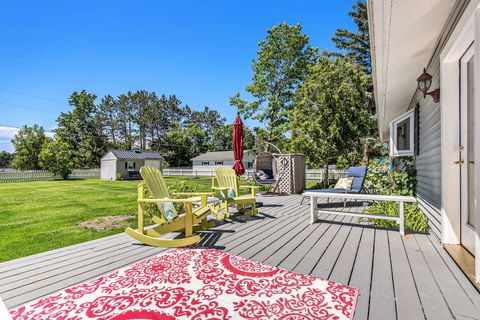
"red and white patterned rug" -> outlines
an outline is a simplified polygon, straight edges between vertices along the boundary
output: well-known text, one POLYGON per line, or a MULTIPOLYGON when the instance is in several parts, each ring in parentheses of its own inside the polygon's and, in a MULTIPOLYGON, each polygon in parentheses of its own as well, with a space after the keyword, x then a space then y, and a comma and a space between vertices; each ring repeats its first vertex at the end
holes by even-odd
POLYGON ((220 251, 212 249, 179 249, 169 250, 157 256, 143 260, 130 266, 81 285, 75 286, 10 312, 13 319, 73 319, 156 319, 160 320, 189 319, 346 319, 352 319, 358 293, 355 288, 269 266, 220 251))

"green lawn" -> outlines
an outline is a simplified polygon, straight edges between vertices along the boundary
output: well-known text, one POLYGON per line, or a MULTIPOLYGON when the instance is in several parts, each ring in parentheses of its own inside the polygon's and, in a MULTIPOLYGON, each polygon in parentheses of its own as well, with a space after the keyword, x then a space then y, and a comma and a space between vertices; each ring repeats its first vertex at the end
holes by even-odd
MULTIPOLYGON (((124 215, 132 215, 132 223, 135 223, 134 215, 136 210, 136 186, 140 181, 106 181, 94 179, 84 180, 46 181, 11 183, 0 183, 0 262, 83 242, 117 233, 123 232, 123 228, 102 232, 98 232, 78 226, 81 222, 91 220, 101 216, 124 215)), ((207 178, 196 179, 181 177, 169 177, 165 179, 168 185, 184 180, 197 187, 198 191, 210 191, 211 180, 207 178)))

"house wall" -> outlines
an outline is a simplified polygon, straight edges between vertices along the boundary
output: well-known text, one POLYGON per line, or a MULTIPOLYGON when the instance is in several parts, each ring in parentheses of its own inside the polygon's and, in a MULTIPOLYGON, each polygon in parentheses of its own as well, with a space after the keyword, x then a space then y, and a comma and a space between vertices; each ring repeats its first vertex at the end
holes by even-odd
POLYGON ((101 160, 101 173, 100 175, 102 180, 116 180, 116 168, 117 164, 116 163, 116 159, 107 159, 105 158, 101 160))
MULTIPOLYGON (((223 161, 223 165, 215 165, 215 161, 209 161, 209 165, 203 165, 201 161, 199 162, 195 161, 193 162, 192 163, 192 168, 195 170, 215 170, 216 168, 223 167, 232 167, 234 162, 235 161, 223 161)), ((251 161, 243 161, 243 163, 246 169, 250 169, 253 168, 253 160, 249 160, 251 161)))
POLYGON ((147 159, 146 161, 145 159, 145 166, 149 166, 153 167, 162 171, 163 169, 163 165, 161 160, 151 160, 147 159))
MULTIPOLYGON (((414 109, 417 103, 420 105, 419 122, 420 120, 419 141, 419 153, 416 157, 417 179, 417 197, 419 205, 422 211, 426 213, 432 233, 441 239, 442 222, 441 209, 441 171, 442 167, 441 158, 441 114, 442 102, 438 103, 434 103, 432 97, 428 96, 424 99, 422 94, 417 90, 410 104, 409 109, 414 109)), ((452 14, 445 25, 437 47, 427 66, 427 70, 433 77, 430 91, 440 87, 440 54, 466 8, 469 1, 459 1, 454 9, 452 14)))
MULTIPOLYGON (((215 165, 215 161, 211 160, 210 160, 208 165, 202 165, 202 161, 193 161, 192 164, 192 168, 195 170, 215 170, 216 168, 223 167, 232 167, 234 162, 233 160, 229 161, 223 161, 223 165, 215 165)), ((255 157, 255 153, 251 152, 248 152, 244 154, 243 161, 242 161, 246 169, 250 169, 253 168, 253 164, 255 157)))
POLYGON ((130 179, 129 178, 128 170, 125 168, 125 164, 128 162, 135 162, 135 171, 137 171, 137 173, 144 164, 144 160, 117 160, 116 171, 116 172, 121 174, 123 179, 126 180, 130 179))

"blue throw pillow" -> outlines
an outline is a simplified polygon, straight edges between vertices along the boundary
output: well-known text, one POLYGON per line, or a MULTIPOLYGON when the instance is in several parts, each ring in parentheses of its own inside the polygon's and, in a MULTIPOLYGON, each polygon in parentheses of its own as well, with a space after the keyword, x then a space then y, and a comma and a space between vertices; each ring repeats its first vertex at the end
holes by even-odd
POLYGON ((173 203, 174 202, 161 202, 159 205, 167 221, 171 221, 178 216, 178 213, 173 203))
MULTIPOLYGON (((233 188, 231 188, 231 187, 227 189, 227 199, 229 200, 233 200, 235 196, 235 194, 233 188)), ((220 192, 222 199, 223 200, 225 200, 224 191, 220 192)))

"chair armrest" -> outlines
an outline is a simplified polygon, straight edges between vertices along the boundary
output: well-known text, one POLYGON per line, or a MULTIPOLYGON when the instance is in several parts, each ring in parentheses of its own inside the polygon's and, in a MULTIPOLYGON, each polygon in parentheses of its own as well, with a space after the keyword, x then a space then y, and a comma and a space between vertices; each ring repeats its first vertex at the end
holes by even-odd
POLYGON ((227 187, 212 187, 211 186, 212 190, 225 191, 231 188, 227 187))
POLYGON ((245 189, 258 189, 261 187, 257 186, 239 186, 240 188, 245 189))
POLYGON ((196 201, 193 199, 137 199, 137 202, 150 203, 165 203, 169 202, 176 203, 192 203, 196 201))
POLYGON ((194 196, 200 196, 204 195, 208 196, 212 195, 213 197, 214 193, 212 192, 180 192, 176 193, 173 193, 173 195, 177 195, 194 196))

